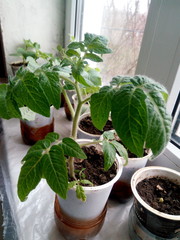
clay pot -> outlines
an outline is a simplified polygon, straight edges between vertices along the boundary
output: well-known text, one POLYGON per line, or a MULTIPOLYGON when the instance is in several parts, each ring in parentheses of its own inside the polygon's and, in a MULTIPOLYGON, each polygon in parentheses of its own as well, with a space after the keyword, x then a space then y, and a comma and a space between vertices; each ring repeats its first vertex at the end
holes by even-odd
MULTIPOLYGON (((73 240, 86 239, 90 237, 95 236, 100 230, 103 224, 106 213, 106 206, 109 195, 113 185, 119 178, 122 172, 122 163, 118 155, 116 160, 117 166, 117 173, 115 177, 109 182, 105 184, 99 186, 87 187, 83 187, 87 198, 85 202, 80 201, 82 200, 77 199, 76 195, 75 188, 70 189, 67 194, 67 198, 65 200, 57 196, 57 199, 55 201, 55 217, 57 226, 63 236, 68 240, 73 240)), ((86 143, 91 140, 87 140, 78 140, 79 143, 86 143)))
POLYGON ((134 240, 144 239, 151 240, 157 239, 158 240, 176 240, 180 239, 180 215, 172 215, 161 212, 155 209, 150 206, 141 198, 136 189, 136 185, 141 181, 147 178, 156 177, 168 178, 171 181, 177 183, 175 184, 180 184, 180 173, 174 170, 168 168, 155 166, 153 167, 146 167, 136 171, 132 177, 131 182, 131 186, 134 197, 134 202, 130 212, 129 219, 129 234, 131 239, 134 240))

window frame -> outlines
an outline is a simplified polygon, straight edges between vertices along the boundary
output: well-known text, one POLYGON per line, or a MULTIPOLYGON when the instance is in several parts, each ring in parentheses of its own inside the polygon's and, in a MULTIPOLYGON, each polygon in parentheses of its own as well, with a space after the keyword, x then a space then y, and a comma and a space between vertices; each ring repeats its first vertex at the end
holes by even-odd
MULTIPOLYGON (((180 38, 179 40, 180 30, 179 26, 180 18, 179 12, 180 10, 180 4, 179 0, 170 1, 168 0, 151 0, 151 2, 148 15, 145 29, 138 61, 136 70, 136 74, 142 74, 157 80, 161 83, 168 89, 169 93, 169 98, 167 106, 169 112, 172 113, 178 94, 178 79, 180 79, 180 38), (168 24, 164 24, 165 21, 168 24)), ((82 8, 83 0, 67 0, 67 5, 71 3, 71 7, 66 8, 66 16, 71 17, 70 24, 71 22, 70 28, 66 28, 66 36, 68 36, 68 33, 76 37, 77 41, 79 39, 78 30, 79 32, 82 16, 82 8)), ((164 155, 171 162, 173 161, 175 165, 175 169, 180 168, 180 150, 176 147, 170 142, 161 156, 156 158, 162 159, 164 155)), ((161 166, 163 163, 161 160, 161 166)), ((160 163, 157 161, 158 165, 160 163)))

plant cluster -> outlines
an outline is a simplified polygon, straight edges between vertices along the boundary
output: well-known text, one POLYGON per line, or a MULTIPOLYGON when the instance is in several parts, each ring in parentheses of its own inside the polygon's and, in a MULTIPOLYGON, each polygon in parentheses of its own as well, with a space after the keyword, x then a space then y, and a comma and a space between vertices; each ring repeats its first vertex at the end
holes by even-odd
MULTIPOLYGON (((165 88, 153 80, 145 76, 136 76, 132 77, 124 76, 118 76, 113 79, 109 86, 102 86, 99 69, 90 67, 89 62, 103 62, 102 55, 111 53, 111 49, 108 48, 108 42, 105 37, 92 34, 86 33, 83 41, 78 42, 72 41, 65 50, 58 45, 59 57, 53 57, 45 63, 40 65, 32 58, 28 58, 29 63, 26 69, 20 68, 14 77, 10 78, 9 83, 0 85, 0 117, 7 119, 14 118, 21 118, 21 107, 26 106, 33 111, 48 117, 50 114, 50 106, 54 106, 58 110, 60 106, 60 94, 63 93, 73 118, 71 136, 61 139, 58 133, 51 133, 31 147, 22 161, 23 163, 18 182, 18 196, 23 202, 31 191, 36 187, 42 178, 45 178, 51 189, 63 198, 66 198, 68 187, 72 187, 72 183, 68 183, 68 174, 73 178, 79 192, 78 197, 85 201, 83 192, 78 181, 85 181, 82 178, 82 172, 79 180, 75 178, 74 169, 74 158, 84 159, 86 157, 79 144, 76 142, 77 136, 77 126, 83 103, 90 102, 90 110, 93 123, 98 129, 102 130, 110 116, 112 119, 113 127, 122 141, 125 147, 138 156, 142 156, 144 148, 150 148, 155 156, 159 154, 166 145, 169 140, 170 134, 171 118, 166 111, 166 103, 168 94, 165 88), (68 98, 66 90, 70 86, 74 89, 77 95, 77 108, 74 110, 68 98), (81 97, 84 91, 90 93, 86 98, 81 97)), ((95 143, 102 142, 104 157, 104 169, 107 171, 113 164, 115 158, 116 150, 127 162, 127 153, 125 148, 119 143, 114 140, 114 134, 110 132, 103 134, 103 140, 93 141, 95 143)))

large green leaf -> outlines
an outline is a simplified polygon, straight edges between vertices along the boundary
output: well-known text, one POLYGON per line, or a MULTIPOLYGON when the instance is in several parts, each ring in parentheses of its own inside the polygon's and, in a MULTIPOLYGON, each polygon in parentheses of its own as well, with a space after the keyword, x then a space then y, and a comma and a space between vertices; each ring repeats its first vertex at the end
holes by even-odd
POLYGON ((78 143, 76 143, 73 139, 69 138, 64 138, 62 139, 62 143, 61 145, 64 151, 64 154, 69 156, 78 158, 82 159, 86 159, 87 158, 84 152, 80 147, 78 143))
POLYGON ((146 101, 148 111, 149 121, 148 126, 149 124, 147 135, 146 144, 147 148, 151 148, 152 151, 154 155, 156 155, 160 154, 170 139, 171 131, 171 118, 169 114, 167 114, 166 110, 163 96, 159 93, 154 91, 148 93, 148 97, 146 101))
POLYGON ((116 152, 115 148, 111 142, 105 141, 103 141, 103 145, 104 161, 104 168, 106 172, 113 164, 115 160, 116 152))
POLYGON ((63 149, 59 146, 55 145, 53 146, 52 146, 49 152, 50 153, 46 155, 46 161, 44 162, 43 173, 49 185, 53 191, 63 198, 67 198, 66 197, 68 186, 68 177, 66 164, 64 156, 63 149))
POLYGON ((43 71, 45 72, 41 72, 39 76, 39 82, 41 85, 44 91, 44 92, 48 99, 49 103, 49 105, 54 105, 55 108, 58 109, 60 108, 60 96, 61 90, 59 82, 59 77, 57 73, 55 72, 43 71))
POLYGON ((25 105, 35 112, 36 112, 45 116, 49 117, 50 115, 50 107, 47 96, 46 95, 39 81, 39 78, 34 75, 33 73, 27 72, 23 72, 18 75, 17 74, 16 80, 13 91, 14 97, 15 95, 16 101, 20 104, 25 105))
POLYGON ((112 112, 111 117, 112 115, 113 126, 118 134, 122 141, 129 150, 138 156, 143 156, 143 149, 145 144, 148 126, 147 111, 146 102, 145 104, 146 95, 141 88, 136 88, 132 85, 123 85, 114 95, 112 102, 112 112))
POLYGON ((21 116, 21 114, 19 110, 18 106, 13 97, 12 94, 11 86, 10 86, 7 84, 0 84, 0 117, 5 119, 16 118, 20 118, 21 116))
POLYGON ((42 177, 42 174, 43 160, 45 156, 43 155, 41 150, 33 152, 32 152, 28 154, 28 161, 24 161, 24 163, 21 169, 21 170, 18 181, 18 195, 21 201, 27 200, 26 199, 27 197, 30 192, 37 186, 40 181, 42 177))
POLYGON ((112 92, 110 87, 105 87, 98 93, 96 93, 91 96, 90 104, 91 116, 94 126, 99 129, 102 130, 106 123, 108 119, 111 108, 111 100, 113 92, 112 92))

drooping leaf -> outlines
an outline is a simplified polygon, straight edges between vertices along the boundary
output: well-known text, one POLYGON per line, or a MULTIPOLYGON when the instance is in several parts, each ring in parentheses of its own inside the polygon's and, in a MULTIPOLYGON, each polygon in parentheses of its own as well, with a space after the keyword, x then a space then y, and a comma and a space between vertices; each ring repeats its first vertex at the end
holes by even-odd
POLYGON ((80 56, 79 52, 74 50, 75 49, 69 49, 66 51, 66 55, 72 57, 73 56, 80 57, 80 56))
POLYGON ((12 95, 12 91, 11 87, 7 84, 0 84, 0 117, 5 119, 16 118, 21 118, 21 113, 16 102, 15 101, 12 95))
POLYGON ((49 105, 54 105, 55 108, 58 109, 60 108, 60 98, 61 90, 59 82, 59 77, 57 73, 55 72, 43 71, 42 73, 42 70, 39 76, 39 82, 41 85, 47 98, 49 102, 49 105))
POLYGON ((18 195, 21 201, 25 201, 29 193, 37 186, 40 181, 42 177, 42 172, 43 162, 45 157, 42 153, 40 149, 39 151, 29 153, 28 156, 28 161, 24 161, 24 163, 21 169, 21 170, 18 181, 18 195))
POLYGON ((64 138, 62 139, 62 143, 61 145, 63 149, 64 153, 64 154, 69 156, 78 158, 82 159, 86 159, 87 158, 83 150, 80 148, 79 144, 72 139, 70 138, 64 138))
POLYGON ((76 187, 76 194, 77 198, 83 201, 84 202, 85 202, 87 197, 86 196, 86 195, 82 186, 78 184, 76 187))
POLYGON ((103 145, 104 161, 104 167, 105 171, 109 171, 108 170, 113 164, 115 160, 116 152, 115 148, 111 142, 105 141, 103 141, 103 145))
POLYGON ((148 112, 149 120, 148 125, 148 129, 146 143, 147 148, 151 148, 152 152, 153 152, 154 156, 160 154, 167 144, 170 139, 171 131, 171 117, 166 111, 164 100, 161 94, 157 92, 153 91, 148 93, 148 97, 146 101, 148 112))
POLYGON ((87 53, 84 55, 84 59, 88 59, 95 62, 103 62, 103 59, 97 55, 92 53, 87 53))
POLYGON ((120 156, 124 158, 125 162, 124 166, 125 165, 127 165, 128 161, 128 155, 127 151, 123 145, 118 142, 114 140, 112 141, 111 142, 111 143, 115 148, 117 152, 118 152, 120 156))
POLYGON ((45 94, 44 90, 43 90, 38 78, 34 74, 27 71, 28 72, 20 73, 20 71, 16 78, 16 82, 13 89, 13 93, 17 102, 20 104, 25 105, 31 109, 32 110, 47 117, 51 116, 50 115, 50 107, 47 96, 45 94))
POLYGON ((109 117, 109 115, 111 108, 111 100, 113 92, 112 92, 110 87, 105 87, 98 93, 96 93, 91 96, 90 105, 91 116, 94 126, 100 130, 102 130, 106 123, 109 117))
POLYGON ((49 154, 46 154, 46 160, 43 166, 43 174, 48 184, 54 192, 55 192, 60 196, 65 199, 66 197, 68 186, 68 177, 66 163, 63 150, 60 146, 55 145, 53 146, 52 146, 49 152, 49 154))
POLYGON ((141 88, 136 88, 129 84, 127 85, 123 85, 114 95, 112 101, 112 110, 111 115, 113 123, 113 127, 114 127, 121 140, 130 151, 138 156, 143 156, 143 148, 145 143, 148 126, 147 117, 147 110, 145 101, 146 95, 141 88))

